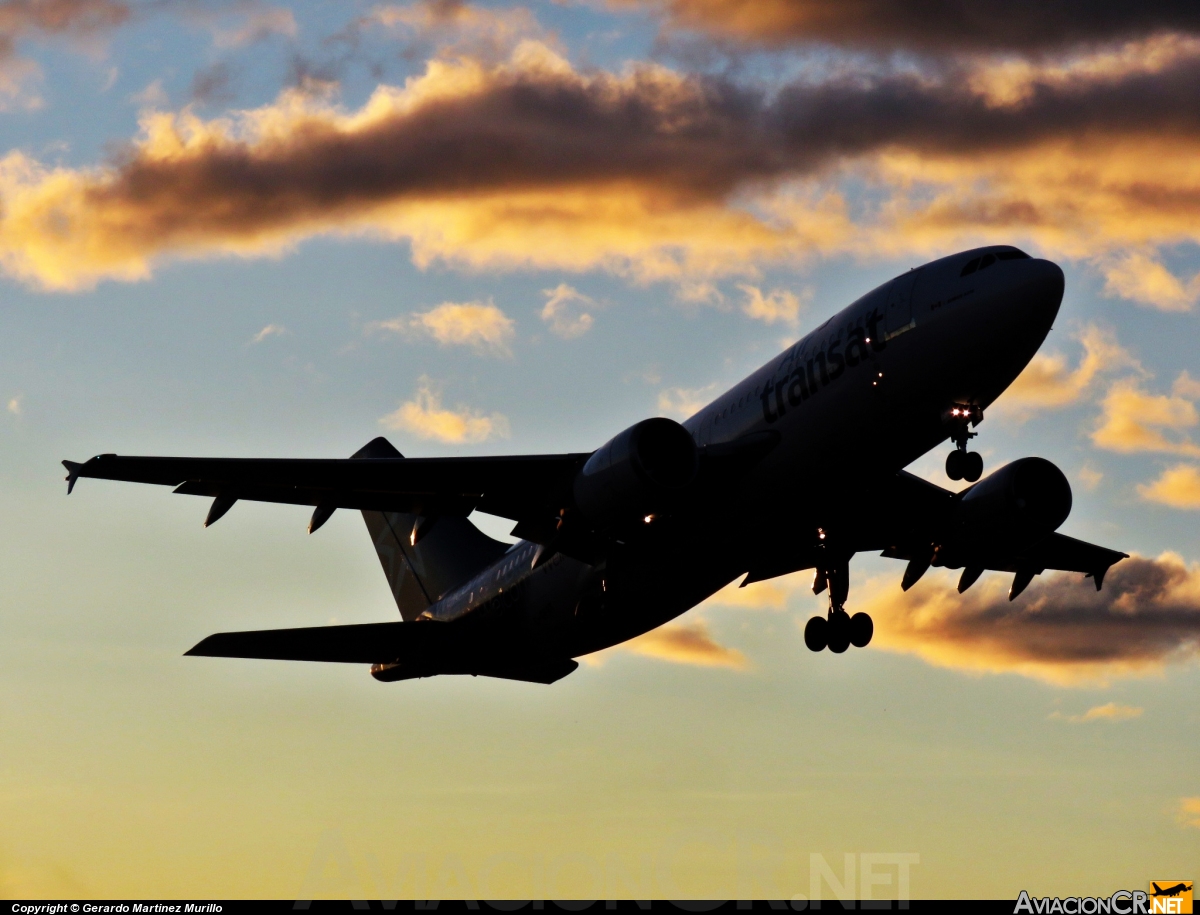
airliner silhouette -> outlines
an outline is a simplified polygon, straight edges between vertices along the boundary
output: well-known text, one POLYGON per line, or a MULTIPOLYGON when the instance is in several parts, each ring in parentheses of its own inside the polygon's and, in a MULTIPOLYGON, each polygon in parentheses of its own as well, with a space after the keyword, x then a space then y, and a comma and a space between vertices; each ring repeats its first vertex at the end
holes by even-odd
POLYGON ((874 630, 868 614, 847 612, 850 557, 867 550, 907 562, 900 586, 910 588, 931 566, 961 569, 960 593, 989 569, 1012 573, 1011 600, 1047 568, 1085 573, 1099 590, 1107 569, 1127 555, 1056 533, 1072 507, 1071 488, 1061 470, 1037 456, 1013 461, 982 479, 983 459, 967 447, 986 411, 1040 348, 1059 310, 1065 281, 1059 266, 1006 245, 957 253, 908 272, 862 296, 684 422, 655 417, 634 424, 591 453, 406 459, 382 437, 342 460, 240 459, 100 455, 82 463, 65 461, 69 492, 82 477, 158 484, 213 499, 205 524, 210 526, 241 499, 313 506, 309 530, 316 531, 338 508, 361 510, 399 608, 401 622, 221 633, 203 639, 187 654, 370 664, 375 678, 388 681, 445 674, 470 674, 551 683, 576 670, 578 657, 622 642, 666 623, 742 576, 744 584, 813 568, 815 593, 829 592, 829 612, 809 619, 804 640, 815 651, 867 646, 874 630), (946 440, 954 444, 945 464, 948 477, 974 484, 954 493, 902 469, 946 440), (467 518, 474 509, 513 520, 514 546, 487 537, 467 518))

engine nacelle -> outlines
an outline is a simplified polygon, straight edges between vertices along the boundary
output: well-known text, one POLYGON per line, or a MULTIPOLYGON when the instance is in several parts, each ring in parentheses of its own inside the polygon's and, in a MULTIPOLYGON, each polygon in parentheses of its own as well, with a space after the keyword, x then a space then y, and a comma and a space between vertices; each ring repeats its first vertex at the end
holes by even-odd
POLYGON ((652 418, 637 423, 616 436, 592 454, 576 478, 573 487, 576 504, 587 520, 600 527, 629 522, 660 510, 671 498, 695 479, 698 467, 697 447, 690 433, 681 424, 665 418, 652 418))
POLYGON ((1035 456, 1011 462, 988 476, 965 492, 957 507, 957 535, 953 546, 968 552, 1015 552, 1032 545, 1057 529, 1069 515, 1072 505, 1071 487, 1062 471, 1050 461, 1035 456))

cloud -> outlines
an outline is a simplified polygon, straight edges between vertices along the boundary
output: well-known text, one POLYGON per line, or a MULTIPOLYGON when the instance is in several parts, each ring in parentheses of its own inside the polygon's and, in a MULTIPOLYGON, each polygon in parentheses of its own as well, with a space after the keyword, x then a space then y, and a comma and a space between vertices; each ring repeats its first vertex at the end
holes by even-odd
POLYGON ((1165 311, 1182 312, 1189 311, 1200 294, 1200 273, 1187 286, 1159 262, 1139 252, 1132 252, 1119 259, 1106 269, 1106 281, 1105 292, 1110 295, 1118 296, 1165 311))
POLYGON ((283 7, 262 6, 252 3, 232 12, 223 9, 215 16, 204 11, 192 11, 192 15, 202 19, 206 18, 212 34, 214 46, 223 49, 238 48, 257 43, 275 35, 293 38, 298 34, 298 27, 291 10, 283 7))
POLYGON ((396 411, 381 418, 380 423, 390 429, 408 432, 420 438, 455 444, 474 444, 496 437, 509 437, 509 426, 507 418, 497 413, 485 415, 461 405, 453 410, 442 407, 440 396, 428 378, 421 377, 415 398, 401 405, 396 411))
POLYGON ((1118 721, 1127 720, 1141 716, 1145 712, 1143 708, 1110 702, 1092 708, 1080 715, 1073 715, 1065 716, 1058 712, 1052 713, 1051 718, 1061 718, 1073 723, 1085 723, 1097 721, 1118 721))
MULTIPOLYGON (((759 288, 748 284, 742 284, 738 287, 745 293, 746 299, 741 308, 742 312, 751 318, 769 324, 781 323, 791 328, 798 327, 801 301, 797 295, 786 289, 775 289, 765 296, 759 288)), ((805 299, 811 297, 811 291, 806 291, 805 299)))
POLYGON ((657 408, 661 414, 683 421, 698 412, 718 394, 720 389, 717 382, 697 388, 671 387, 659 392, 657 399, 657 408))
POLYGON ((457 0, 418 0, 412 3, 379 5, 353 25, 346 36, 352 43, 362 33, 371 28, 381 28, 406 41, 404 52, 407 56, 433 53, 446 58, 467 56, 494 62, 505 56, 523 40, 532 38, 548 42, 552 40, 529 9, 521 6, 493 9, 457 0))
POLYGON ((1111 568, 1099 593, 1077 573, 1052 573, 1038 577, 1017 602, 1007 601, 1008 576, 990 574, 961 596, 948 576, 928 577, 906 593, 893 582, 875 584, 855 608, 871 613, 877 630, 871 646, 914 654, 935 665, 977 673, 1015 673, 1062 685, 1092 685, 1118 678, 1161 672, 1167 664, 1194 661, 1200 653, 1200 564, 1188 564, 1176 554, 1165 553, 1156 559, 1133 557, 1111 568))
POLYGON ((1012 413, 1025 413, 1040 409, 1051 409, 1067 406, 1079 400, 1090 388, 1100 374, 1124 368, 1141 369, 1136 359, 1118 343, 1114 333, 1089 324, 1076 336, 1084 351, 1077 368, 1071 369, 1064 355, 1057 353, 1037 353, 1025 369, 1005 392, 997 404, 1000 410, 1012 413))
POLYGON ((1001 8, 982 6, 975 0, 956 0, 919 4, 897 0, 610 0, 610 7, 641 7, 659 14, 670 28, 698 29, 716 37, 771 47, 800 43, 821 43, 879 51, 909 49, 921 52, 1041 52, 1066 46, 1090 45, 1169 31, 1200 33, 1200 11, 1187 0, 1176 0, 1142 5, 1112 0, 1067 0, 1048 4, 1039 0, 1011 0, 1001 8))
POLYGON ((287 330, 283 325, 271 323, 265 326, 251 338, 251 343, 255 344, 260 343, 269 337, 286 334, 287 330))
POLYGON ((1086 490, 1093 491, 1098 487, 1104 476, 1102 472, 1093 467, 1089 464, 1085 463, 1077 473, 1077 478, 1086 490))
POLYGON ((75 40, 88 39, 121 25, 131 18, 131 7, 121 0, 4 0, 0 5, 0 112, 14 107, 35 108, 40 106, 41 99, 29 90, 29 84, 40 77, 42 69, 34 62, 17 54, 17 43, 30 39, 63 38, 75 40))
POLYGON ((1149 484, 1139 484, 1136 489, 1144 499, 1180 509, 1200 510, 1200 469, 1193 465, 1181 463, 1165 470, 1156 480, 1149 484))
POLYGON ((115 158, 88 168, 49 167, 18 151, 0 159, 0 264, 9 275, 46 289, 84 289, 103 279, 142 280, 163 258, 277 255, 314 234, 361 234, 407 242, 421 268, 436 262, 469 269, 609 270, 641 281, 670 280, 693 290, 720 276, 753 277, 760 265, 838 254, 874 258, 938 253, 967 243, 1024 240, 1048 254, 1114 263, 1125 253, 1200 239, 1200 182, 1194 167, 1200 147, 1200 51, 1116 75, 1083 69, 1066 80, 1035 74, 1028 93, 1000 104, 960 71, 871 69, 768 87, 637 63, 620 72, 578 70, 543 42, 524 39, 500 62, 436 58, 402 86, 379 86, 361 109, 346 111, 316 86, 285 91, 270 105, 204 121, 191 111, 143 113, 140 132, 115 158))
POLYGON ((1200 829, 1200 796, 1194 797, 1184 797, 1180 799, 1178 818, 1181 824, 1195 828, 1200 829))
POLYGON ((543 290, 547 300, 541 312, 541 317, 555 334, 565 339, 576 338, 586 333, 593 325, 593 316, 583 309, 595 305, 594 300, 565 283, 560 283, 556 288, 543 290))
POLYGON ((709 604, 744 609, 782 611, 786 609, 789 601, 793 596, 802 591, 810 591, 813 580, 813 573, 809 570, 749 584, 744 587, 740 586, 740 579, 731 583, 707 599, 705 604, 709 604))
POLYGON ((682 622, 670 623, 646 633, 624 644, 622 648, 637 654, 671 662, 703 666, 726 667, 741 670, 748 666, 746 658, 741 652, 721 645, 713 639, 705 622, 698 620, 693 622, 682 622))
MULTIPOLYGON (((1090 438, 1096 446, 1121 453, 1158 452, 1200 456, 1200 447, 1186 437, 1168 438, 1162 430, 1178 431, 1195 426, 1200 419, 1192 400, 1180 393, 1157 395, 1144 392, 1135 380, 1126 379, 1114 382, 1102 402, 1102 413, 1090 438)), ((1189 392, 1191 379, 1181 375, 1183 383, 1178 390, 1189 392)))
POLYGON ((162 78, 156 78, 139 91, 131 94, 128 99, 139 107, 145 109, 159 109, 167 106, 169 98, 164 88, 162 78))
POLYGON ((487 302, 477 301, 462 303, 445 302, 428 311, 369 324, 367 331, 382 330, 403 334, 415 333, 432 337, 440 344, 468 346, 480 353, 511 356, 510 342, 515 338, 515 323, 489 299, 487 302))

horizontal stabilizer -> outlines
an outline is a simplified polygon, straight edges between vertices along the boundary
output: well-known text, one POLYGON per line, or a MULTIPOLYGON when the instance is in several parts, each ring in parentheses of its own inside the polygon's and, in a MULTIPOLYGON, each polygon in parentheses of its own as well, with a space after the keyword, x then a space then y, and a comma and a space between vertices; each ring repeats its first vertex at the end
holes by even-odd
POLYGON ((388 622, 366 624, 217 633, 206 638, 185 654, 192 656, 318 661, 371 664, 393 662, 422 648, 432 650, 444 624, 432 622, 409 623, 388 622))
POLYGON ((196 656, 371 664, 373 677, 386 682, 447 674, 475 675, 550 684, 576 670, 579 664, 569 658, 537 656, 518 650, 506 649, 493 638, 483 638, 453 623, 415 621, 218 633, 207 637, 185 654, 196 656))

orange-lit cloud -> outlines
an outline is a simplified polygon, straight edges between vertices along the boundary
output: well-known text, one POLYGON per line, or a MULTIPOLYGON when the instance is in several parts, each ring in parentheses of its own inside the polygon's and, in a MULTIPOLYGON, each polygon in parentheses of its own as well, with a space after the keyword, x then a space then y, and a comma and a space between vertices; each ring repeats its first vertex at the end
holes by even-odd
POLYGON ((741 652, 721 645, 711 636, 707 624, 701 620, 691 622, 680 622, 670 623, 642 635, 624 644, 621 649, 645 656, 677 663, 705 666, 726 667, 739 670, 747 667, 747 660, 741 652))
POLYGON ((972 0, 947 0, 935 3, 916 4, 902 0, 608 0, 613 8, 640 7, 659 13, 670 27, 702 30, 719 38, 740 40, 770 46, 816 42, 875 50, 910 49, 927 52, 964 51, 1043 51, 1064 46, 1087 45, 1172 31, 1200 33, 1200 13, 1185 0, 1140 5, 1109 0, 1066 0, 1050 4, 1036 0, 1011 0, 1002 7, 982 7, 972 0))
POLYGON ((347 38, 375 28, 383 28, 396 39, 406 42, 405 52, 411 55, 433 53, 446 58, 468 56, 495 61, 507 54, 523 39, 532 38, 551 43, 554 37, 547 34, 531 11, 524 7, 490 8, 458 0, 417 0, 406 4, 395 3, 378 5, 351 26, 347 38))
POLYGON ((1193 797, 1184 797, 1180 799, 1178 815, 1180 821, 1183 825, 1195 828, 1200 829, 1200 796, 1193 797))
POLYGON ((729 607, 748 609, 781 611, 786 609, 789 599, 799 592, 810 589, 813 581, 813 572, 809 570, 752 583, 744 587, 740 586, 740 579, 731 583, 707 599, 705 603, 729 607))
MULTIPOLYGON (((758 287, 742 283, 739 287, 746 297, 741 307, 742 312, 751 318, 768 324, 781 323, 793 329, 799 325, 799 315, 802 305, 800 297, 787 289, 775 289, 764 295, 758 287)), ((805 298, 811 297, 811 291, 806 291, 805 298)))
POLYGON ((1052 713, 1051 718, 1061 718, 1073 723, 1085 723, 1099 721, 1120 721, 1127 720, 1141 716, 1145 712, 1143 708, 1110 702, 1091 708, 1082 714, 1074 715, 1063 715, 1058 712, 1052 713))
POLYGON ((422 378, 416 395, 413 399, 402 404, 396 411, 381 418, 380 423, 388 428, 408 432, 420 438, 455 444, 470 444, 482 442, 495 437, 507 437, 509 433, 508 418, 496 413, 487 415, 463 406, 453 409, 443 407, 440 395, 428 378, 422 378))
POLYGON ((1178 464, 1163 471, 1161 475, 1151 483, 1138 485, 1137 490, 1144 499, 1160 503, 1174 508, 1196 510, 1200 509, 1200 468, 1190 464, 1178 464))
POLYGON ((365 328, 369 332, 382 330, 404 335, 419 335, 431 337, 442 345, 461 345, 470 347, 478 352, 506 356, 511 355, 510 345, 515 336, 515 323, 489 300, 461 303, 445 302, 427 311, 371 323, 365 328))
MULTIPOLYGON (((1200 127, 1187 114, 1200 108, 1200 53, 1179 55, 1157 69, 1039 81, 1022 98, 1002 105, 962 79, 893 71, 788 84, 777 91, 640 64, 618 73, 578 70, 543 41, 524 39, 502 61, 436 57, 403 87, 381 86, 359 110, 347 111, 316 89, 286 91, 270 105, 205 121, 190 111, 144 113, 140 133, 113 161, 90 168, 49 167, 17 151, 0 160, 0 264, 12 276, 47 288, 80 289, 103 279, 144 279, 164 257, 277 255, 314 234, 365 234, 406 241, 422 268, 437 261, 469 269, 606 269, 640 280, 673 280, 682 294, 714 296, 714 277, 754 277, 761 265, 841 253, 865 257, 931 254, 979 241, 1024 241, 1049 254, 1128 266, 1130 254, 1200 238, 1200 127), (872 192, 854 209, 846 203, 850 188, 865 184, 872 192)), ((754 315, 787 320, 792 306, 764 298, 754 315)))
POLYGON ((1189 311, 1200 293, 1200 274, 1186 285, 1159 262, 1140 252, 1132 252, 1118 259, 1106 269, 1106 292, 1165 311, 1189 311))
POLYGON ((1077 367, 1071 369, 1065 356, 1059 353, 1038 353, 998 401, 997 408, 1007 412, 1023 413, 1041 409, 1064 407, 1077 401, 1088 392, 1094 381, 1103 373, 1125 368, 1140 369, 1139 363, 1117 342, 1114 334, 1090 324, 1077 336, 1085 351, 1077 367))
POLYGON ((1114 383, 1102 401, 1102 414, 1091 436, 1093 443, 1099 447, 1123 453, 1158 452, 1200 456, 1200 448, 1181 432, 1196 425, 1200 418, 1192 401, 1186 394, 1190 380, 1185 374, 1183 385, 1170 395, 1157 395, 1144 392, 1136 381, 1127 379, 1114 383), (1163 430, 1174 433, 1171 438, 1163 430))
POLYGON ((572 339, 583 335, 591 328, 594 322, 593 316, 585 309, 596 305, 594 300, 564 282, 554 288, 542 290, 547 299, 540 316, 555 334, 565 339, 572 339))
POLYGON ((1097 684, 1117 678, 1160 672, 1167 663, 1194 661, 1200 653, 1200 564, 1187 565, 1178 555, 1167 553, 1153 560, 1134 556, 1111 568, 1099 593, 1079 574, 1051 573, 1039 577, 1017 601, 1008 602, 1009 576, 991 573, 961 596, 948 576, 929 576, 906 593, 894 582, 878 583, 854 607, 871 613, 877 630, 872 647, 915 654, 939 666, 980 673, 1016 673, 1063 685, 1097 684))

